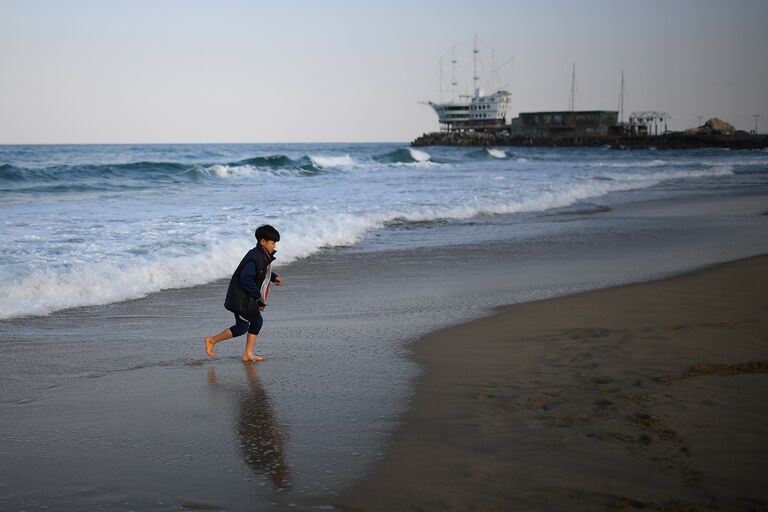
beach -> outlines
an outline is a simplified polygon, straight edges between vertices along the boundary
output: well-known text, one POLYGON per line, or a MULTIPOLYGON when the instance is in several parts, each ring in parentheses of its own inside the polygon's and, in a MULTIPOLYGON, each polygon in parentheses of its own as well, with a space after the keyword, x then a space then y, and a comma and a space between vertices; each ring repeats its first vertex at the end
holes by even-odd
MULTIPOLYGON (((12 510, 294 510, 440 508, 491 510, 599 509, 680 502, 748 510, 749 500, 765 501, 748 480, 709 472, 697 435, 711 432, 696 389, 679 396, 688 416, 670 398, 690 386, 762 378, 761 374, 677 379, 697 364, 748 365, 702 370, 743 372, 762 360, 758 342, 731 357, 679 347, 667 358, 625 339, 634 328, 647 342, 688 332, 698 313, 715 323, 736 322, 733 329, 710 329, 731 336, 765 324, 737 323, 759 317, 750 301, 722 308, 736 316, 721 319, 707 308, 656 319, 656 302, 633 308, 638 318, 623 321, 618 298, 599 305, 588 292, 619 293, 720 265, 768 254, 764 153, 617 154, 602 150, 551 150, 513 154, 430 149, 430 155, 378 144, 359 148, 304 146, 289 147, 225 146, 17 150, 41 159, 71 162, 42 168, 14 164, 8 180, 0 329, 0 508, 12 510), (205 357, 202 340, 234 323, 223 304, 229 274, 253 236, 241 228, 265 218, 263 212, 220 208, 208 216, 202 194, 222 198, 266 185, 284 192, 269 220, 284 229, 275 269, 287 282, 272 293, 255 351, 268 359, 252 366, 241 363, 242 338, 217 345, 215 361, 205 357), (179 162, 186 153, 232 162, 228 166, 179 162), (404 476, 403 463, 415 475, 402 489, 388 470, 404 476), (437 439, 446 447, 434 468, 430 448, 437 439), (703 473, 697 488, 681 482, 688 471, 703 473), (574 304, 534 314, 550 299, 574 304), (512 337, 512 353, 497 338, 502 332, 512 337), (705 425, 698 434, 686 431, 688 422, 705 425), (684 444, 691 460, 671 452, 684 444), (652 460, 669 457, 672 470, 652 460), (467 437, 463 428, 483 428, 467 437)), ((746 391, 740 399, 755 415, 747 421, 735 413, 719 432, 735 454, 749 441, 743 425, 764 428, 764 413, 746 391)), ((734 402, 707 392, 717 404, 734 402)), ((749 453, 765 451, 758 438, 749 453)))
POLYGON ((721 265, 671 279, 615 288, 502 308, 493 316, 428 335, 413 346, 417 361, 427 369, 385 457, 370 478, 343 496, 344 510, 764 510, 768 505, 764 476, 768 462, 768 407, 764 398, 768 388, 768 257, 764 256, 721 265))

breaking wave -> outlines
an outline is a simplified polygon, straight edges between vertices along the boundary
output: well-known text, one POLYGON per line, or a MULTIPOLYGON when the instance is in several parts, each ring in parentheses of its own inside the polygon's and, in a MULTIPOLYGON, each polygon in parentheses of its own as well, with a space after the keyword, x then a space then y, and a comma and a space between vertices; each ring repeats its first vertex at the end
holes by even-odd
POLYGON ((432 158, 430 154, 425 151, 413 148, 400 148, 384 154, 373 156, 374 160, 381 163, 406 164, 420 163, 423 164, 429 162, 432 158))
POLYGON ((607 173, 599 175, 594 175, 580 176, 580 178, 592 180, 622 181, 635 182, 643 182, 655 184, 668 180, 703 177, 714 177, 734 174, 734 166, 725 165, 701 170, 677 170, 661 172, 645 173, 630 173, 626 172, 616 173, 607 173))
POLYGON ((321 169, 331 168, 348 167, 356 165, 356 162, 348 154, 341 156, 309 156, 309 159, 316 168, 321 169))
POLYGON ((480 159, 504 159, 508 158, 508 153, 504 150, 493 148, 485 148, 483 149, 475 150, 468 153, 465 155, 469 158, 480 159))
MULTIPOLYGON (((65 267, 61 269, 36 272, 20 280, 0 283, 0 319, 31 315, 43 315, 61 309, 139 298, 164 289, 194 286, 227 277, 231 273, 233 265, 250 246, 248 238, 226 236, 219 240, 213 238, 190 249, 188 254, 181 256, 175 248, 159 249, 150 255, 140 255, 129 258, 105 255, 105 260, 65 267)), ((355 245, 368 233, 392 223, 420 223, 433 221, 466 219, 481 216, 543 211, 565 207, 613 192, 644 188, 668 179, 728 174, 733 171, 725 167, 706 171, 659 173, 648 175, 617 174, 609 179, 587 179, 553 186, 547 185, 531 191, 524 197, 472 198, 459 203, 436 206, 416 205, 379 211, 338 212, 319 210, 314 213, 286 214, 273 220, 278 225, 284 225, 279 263, 284 264, 313 254, 326 247, 355 245)))

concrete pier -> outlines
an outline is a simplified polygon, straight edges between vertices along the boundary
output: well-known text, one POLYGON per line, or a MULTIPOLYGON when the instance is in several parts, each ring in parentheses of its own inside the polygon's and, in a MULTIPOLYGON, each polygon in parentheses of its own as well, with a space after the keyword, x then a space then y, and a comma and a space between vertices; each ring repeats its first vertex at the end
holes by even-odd
POLYGON ((673 133, 660 135, 636 136, 597 135, 593 136, 564 136, 560 137, 511 134, 503 129, 498 131, 463 131, 425 133, 410 144, 415 147, 430 146, 512 146, 535 147, 594 147, 607 146, 617 149, 685 149, 708 148, 750 149, 759 149, 768 148, 768 134, 735 133, 726 135, 673 133))

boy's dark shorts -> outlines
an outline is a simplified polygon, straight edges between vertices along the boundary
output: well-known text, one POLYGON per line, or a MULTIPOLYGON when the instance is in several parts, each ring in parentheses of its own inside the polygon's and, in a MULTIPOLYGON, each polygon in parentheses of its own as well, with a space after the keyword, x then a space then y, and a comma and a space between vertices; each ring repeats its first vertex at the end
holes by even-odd
POLYGON ((260 331, 263 324, 263 317, 259 312, 258 317, 250 321, 235 313, 235 324, 230 329, 234 338, 240 336, 246 332, 257 335, 260 331))

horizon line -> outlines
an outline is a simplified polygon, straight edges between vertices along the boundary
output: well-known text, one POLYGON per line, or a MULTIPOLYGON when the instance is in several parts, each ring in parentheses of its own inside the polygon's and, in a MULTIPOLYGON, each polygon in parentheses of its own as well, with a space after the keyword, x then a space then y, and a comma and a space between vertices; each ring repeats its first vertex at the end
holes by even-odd
POLYGON ((267 144, 371 144, 385 144, 389 143, 393 144, 406 143, 411 143, 403 140, 397 141, 393 140, 387 141, 382 141, 373 140, 369 141, 313 141, 267 142, 33 142, 11 143, 0 142, 0 146, 66 146, 129 145, 241 145, 258 144, 262 145, 267 144))

